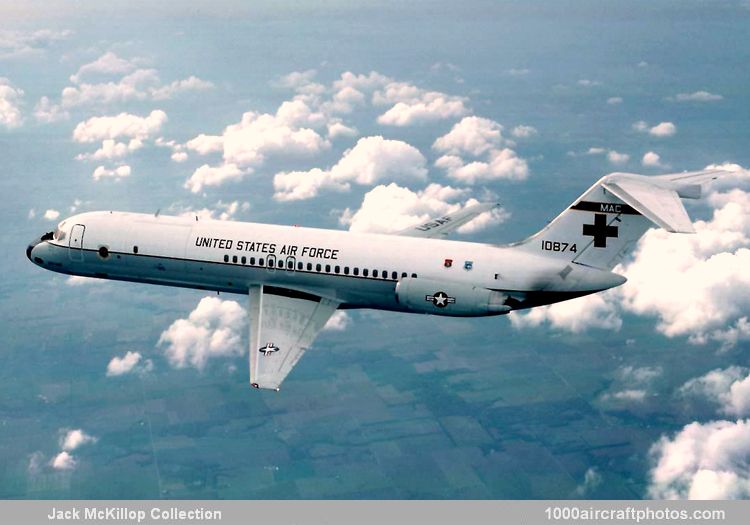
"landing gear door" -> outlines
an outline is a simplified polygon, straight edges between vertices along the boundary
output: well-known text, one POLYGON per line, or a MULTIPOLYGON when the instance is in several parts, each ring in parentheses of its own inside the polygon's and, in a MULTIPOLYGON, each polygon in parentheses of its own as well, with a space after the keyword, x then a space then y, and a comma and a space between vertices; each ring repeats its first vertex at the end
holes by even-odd
POLYGON ((82 251, 83 243, 83 238, 85 231, 85 226, 76 223, 71 230, 69 240, 69 257, 71 260, 79 262, 83 260, 83 255, 82 251))

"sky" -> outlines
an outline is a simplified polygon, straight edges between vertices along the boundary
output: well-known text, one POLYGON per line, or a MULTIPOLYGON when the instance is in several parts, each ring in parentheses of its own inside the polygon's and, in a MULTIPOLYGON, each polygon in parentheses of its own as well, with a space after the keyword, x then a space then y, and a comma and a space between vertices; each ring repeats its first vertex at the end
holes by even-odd
POLYGON ((0 2, 0 190, 4 194, 0 295, 0 497, 9 498, 677 498, 750 498, 750 149, 750 5, 747 1, 575 2, 238 2, 33 2, 0 2), (684 236, 650 229, 617 271, 629 279, 618 290, 493 319, 450 319, 369 311, 338 312, 277 393, 248 389, 245 297, 61 276, 29 264, 24 247, 72 213, 110 209, 363 231, 392 232, 479 201, 498 201, 502 207, 461 228, 455 239, 502 244, 536 232, 601 176, 614 171, 654 174, 701 169, 719 165, 733 173, 708 188, 702 201, 686 203, 698 233, 684 236))

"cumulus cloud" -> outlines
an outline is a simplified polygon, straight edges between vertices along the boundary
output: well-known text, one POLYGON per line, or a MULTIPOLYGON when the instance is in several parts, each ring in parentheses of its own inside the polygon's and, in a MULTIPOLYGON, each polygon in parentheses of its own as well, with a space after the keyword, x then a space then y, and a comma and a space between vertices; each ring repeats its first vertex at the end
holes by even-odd
MULTIPOLYGON (((526 161, 516 155, 515 151, 510 148, 513 144, 502 136, 503 126, 492 120, 474 116, 462 118, 447 134, 438 138, 433 144, 433 149, 446 154, 435 160, 435 166, 444 170, 450 178, 469 184, 485 180, 504 179, 522 180, 528 176, 528 166, 526 161), (467 163, 461 156, 465 154, 475 157, 483 156, 484 160, 475 160, 467 163)), ((522 133, 531 133, 525 128, 522 133)))
POLYGON ((628 154, 620 153, 614 150, 610 150, 607 154, 607 158, 610 163, 615 164, 623 164, 628 161, 630 157, 628 154))
POLYGON ((48 97, 43 96, 35 106, 34 109, 34 116, 38 122, 49 123, 66 120, 70 117, 69 113, 60 106, 55 104, 48 97))
POLYGON ((191 75, 188 78, 174 81, 166 85, 153 88, 150 93, 152 100, 165 100, 170 99, 179 94, 194 91, 206 91, 215 87, 213 83, 191 75))
POLYGON ((679 393, 684 396, 704 398, 718 405, 722 413, 730 416, 745 417, 750 416, 750 369, 738 366, 731 366, 725 369, 715 369, 700 377, 694 378, 688 381, 680 388, 679 393))
POLYGON ((93 117, 77 124, 73 132, 73 137, 76 142, 83 143, 92 143, 100 140, 115 139, 122 137, 133 139, 145 140, 160 132, 162 127, 167 122, 167 114, 161 110, 154 110, 147 116, 143 117, 125 112, 112 116, 93 117))
POLYGON ((60 442, 60 446, 63 451, 71 452, 83 445, 97 442, 98 439, 88 434, 81 429, 73 429, 71 430, 67 430, 61 437, 60 442))
POLYGON ((114 356, 107 365, 106 376, 109 377, 118 376, 137 371, 140 372, 146 372, 152 370, 153 366, 153 362, 147 359, 142 362, 142 356, 139 352, 129 351, 122 357, 114 356))
POLYGON ((76 84, 80 83, 83 77, 98 75, 123 75, 131 72, 136 69, 136 61, 128 60, 118 57, 114 52, 108 51, 92 62, 81 65, 76 73, 70 77, 70 81, 76 84))
POLYGON ((392 107, 378 117, 377 122, 385 125, 406 126, 418 123, 429 122, 462 116, 469 112, 466 106, 467 99, 463 97, 451 96, 441 92, 425 90, 404 82, 390 82, 382 89, 375 92, 373 96, 373 103, 377 105, 392 105, 392 107))
POLYGON ((323 329, 323 330, 334 331, 343 331, 351 324, 351 318, 345 311, 337 310, 331 317, 327 322, 323 329))
POLYGON ((601 485, 603 480, 601 475, 595 467, 589 467, 585 473, 583 482, 577 486, 575 492, 577 496, 582 497, 589 495, 597 489, 601 485))
MULTIPOLYGON (((349 231, 364 232, 389 233, 398 231, 424 222, 430 218, 458 211, 461 207, 477 204, 475 199, 467 199, 463 206, 456 201, 467 198, 468 191, 434 183, 427 186, 424 190, 413 191, 392 183, 388 185, 379 185, 366 193, 360 208, 354 211, 348 208, 344 211, 339 220, 342 225, 349 226, 349 231)), ((497 209, 480 215, 460 228, 459 233, 468 233, 506 220, 509 215, 505 210, 497 209)))
POLYGON ((722 100, 724 98, 718 94, 714 94, 704 90, 701 90, 690 93, 680 93, 675 96, 674 100, 678 102, 709 102, 722 100))
POLYGON ((79 286, 96 283, 100 283, 105 282, 100 279, 90 277, 80 276, 70 276, 65 280, 66 285, 71 286, 79 286))
POLYGON ((34 31, 0 30, 0 59, 25 57, 43 52, 55 43, 65 39, 71 36, 73 32, 69 30, 58 30, 43 29, 34 31))
POLYGON ((607 104, 612 105, 618 105, 623 103, 623 98, 621 97, 611 97, 607 99, 607 104))
POLYGON ((643 166, 650 167, 663 167, 660 156, 656 152, 650 151, 643 155, 641 162, 643 166))
POLYGON ((614 304, 604 296, 613 292, 602 293, 589 295, 571 300, 531 309, 527 313, 517 312, 511 312, 509 316, 512 326, 518 329, 536 327, 546 324, 554 328, 577 333, 593 328, 613 330, 619 330, 622 325, 622 320, 614 304))
POLYGON ((677 130, 676 126, 671 122, 662 122, 654 126, 651 126, 644 121, 639 121, 633 124, 633 128, 637 131, 649 134, 656 137, 666 137, 673 136, 677 130))
POLYGON ((74 457, 66 451, 62 451, 53 458, 50 463, 51 467, 57 470, 70 470, 74 469, 77 463, 74 457))
POLYGON ((513 128, 511 132, 514 137, 519 138, 528 138, 537 135, 539 131, 535 127, 527 125, 520 125, 513 128))
POLYGON ((189 179, 185 182, 184 187, 194 193, 198 193, 204 189, 204 187, 218 186, 228 181, 237 181, 242 179, 249 170, 242 170, 235 164, 231 163, 217 166, 212 166, 205 164, 196 169, 189 179))
POLYGON ((122 165, 111 169, 104 166, 98 166, 94 171, 92 176, 96 182, 103 178, 111 178, 117 180, 121 178, 127 177, 131 175, 131 170, 130 166, 126 165, 122 165))
POLYGON ((43 216, 45 220, 53 221, 57 220, 60 216, 60 212, 58 210, 52 209, 47 209, 44 214, 43 216))
POLYGON ((14 87, 7 78, 0 77, 0 125, 5 127, 11 129, 21 126, 23 119, 20 107, 24 93, 24 91, 19 88, 14 87))
POLYGON ((242 355, 244 350, 241 344, 241 334, 245 324, 245 311, 237 302, 209 296, 202 299, 186 319, 179 319, 172 323, 160 336, 157 346, 164 348, 165 355, 170 364, 177 368, 194 367, 200 370, 204 369, 210 358, 242 355))
POLYGON ((102 143, 101 147, 92 153, 83 153, 76 156, 76 160, 110 160, 121 159, 129 154, 142 148, 144 144, 142 140, 134 138, 127 142, 118 142, 113 139, 105 139, 102 143))
POLYGON ((283 201, 305 199, 315 197, 321 189, 344 191, 349 189, 351 184, 370 185, 386 180, 422 180, 426 177, 425 158, 416 148, 402 141, 384 139, 382 135, 360 138, 356 145, 345 152, 340 160, 331 168, 327 170, 315 169, 308 171, 285 172, 277 173, 274 178, 275 199, 283 201))
POLYGON ((694 422, 686 426, 672 437, 663 436, 652 447, 650 452, 654 465, 649 473, 648 497, 659 499, 693 499, 702 500, 725 499, 747 499, 750 495, 750 419, 732 421, 713 421, 706 423, 694 422))
POLYGON ((187 217, 197 217, 202 220, 208 219, 213 220, 220 220, 224 221, 232 219, 240 211, 245 212, 250 209, 250 204, 247 202, 234 201, 226 203, 220 200, 211 208, 191 209, 193 208, 182 208, 174 205, 171 209, 180 216, 187 217))

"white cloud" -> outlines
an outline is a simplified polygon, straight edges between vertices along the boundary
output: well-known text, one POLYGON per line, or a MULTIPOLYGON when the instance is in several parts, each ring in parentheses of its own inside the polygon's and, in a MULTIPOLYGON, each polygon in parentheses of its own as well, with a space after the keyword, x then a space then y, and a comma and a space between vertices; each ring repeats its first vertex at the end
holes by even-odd
POLYGON ((92 143, 100 140, 115 139, 122 137, 144 140, 159 133, 162 127, 167 121, 167 114, 161 110, 153 110, 149 115, 144 117, 124 112, 114 116, 93 117, 77 124, 73 132, 73 137, 76 142, 83 143, 92 143))
POLYGON ((514 76, 525 76, 529 74, 530 73, 530 69, 524 68, 512 68, 507 71, 509 75, 514 76))
MULTIPOLYGON (((474 116, 469 116, 456 123, 449 132, 435 140, 432 147, 437 151, 447 153, 435 161, 435 166, 446 171, 447 175, 456 180, 469 184, 479 181, 505 178, 506 179, 522 180, 528 176, 528 166, 525 160, 517 156, 515 151, 506 146, 514 144, 502 136, 503 126, 492 120, 474 116), (484 155, 485 161, 476 160, 468 163, 459 155, 466 154, 476 157, 484 155)), ((524 126, 520 133, 531 133, 531 127, 524 126)))
POLYGON ((575 492, 577 496, 584 497, 591 494, 594 491, 600 486, 603 480, 601 475, 595 467, 589 467, 584 475, 584 480, 582 484, 577 487, 575 492))
POLYGON ((105 139, 102 143, 101 147, 92 153, 84 153, 76 156, 76 160, 110 160, 121 159, 129 154, 142 148, 144 144, 141 139, 134 138, 127 142, 118 142, 113 139, 105 139))
POLYGON ((344 311, 338 309, 331 317, 327 322, 323 329, 323 330, 336 331, 343 331, 351 324, 351 319, 349 315, 344 311))
POLYGON ((199 134, 199 135, 188 141, 185 145, 188 149, 196 152, 201 155, 206 155, 215 152, 222 152, 224 145, 224 141, 222 136, 213 135, 199 134))
POLYGON ((643 166, 650 167, 662 167, 661 159, 659 155, 653 151, 649 151, 643 155, 641 162, 643 166))
POLYGON ((622 325, 622 321, 615 306, 603 296, 612 292, 593 294, 571 300, 531 309, 527 313, 511 312, 509 318, 513 326, 520 329, 539 326, 546 323, 554 328, 577 333, 593 328, 615 330, 619 330, 622 325))
POLYGON ((527 125, 521 125, 514 127, 511 133, 514 137, 519 138, 528 138, 537 135, 539 131, 535 127, 527 125))
POLYGON ((71 36, 74 32, 67 30, 57 30, 41 29, 43 30, 29 31, 5 30, 0 30, 0 59, 15 58, 19 58, 41 53, 55 43, 71 36))
POLYGON ((225 164, 213 167, 206 163, 195 170, 189 179, 185 182, 184 187, 194 193, 198 193, 206 187, 218 186, 228 181, 239 181, 251 170, 242 170, 235 164, 225 164))
POLYGON ((680 394, 687 396, 696 396, 703 397, 719 405, 722 413, 730 416, 743 417, 750 416, 750 369, 738 366, 731 366, 725 369, 715 369, 700 377, 694 378, 686 382, 679 390, 680 394))
POLYGON ((627 162, 630 158, 629 154, 620 153, 614 150, 610 150, 607 154, 607 158, 610 163, 615 164, 623 164, 627 162))
POLYGON ((58 210, 52 209, 47 209, 44 214, 43 216, 45 220, 53 221, 57 220, 60 216, 60 212, 58 210))
POLYGON ((283 201, 305 199, 315 197, 322 188, 342 191, 348 190, 352 182, 362 185, 371 185, 384 180, 407 180, 411 179, 422 180, 426 177, 425 158, 416 148, 404 142, 395 140, 387 140, 380 136, 372 136, 359 139, 356 145, 344 153, 339 161, 329 170, 315 169, 303 172, 285 172, 277 173, 274 178, 275 199, 283 201))
POLYGON ((118 179, 130 176, 131 174, 131 170, 130 166, 126 165, 122 165, 115 168, 111 169, 104 166, 99 166, 93 171, 92 177, 97 181, 103 178, 109 178, 118 179))
POLYGON ((202 208, 197 210, 189 208, 176 209, 178 215, 185 217, 197 217, 202 220, 208 219, 211 220, 220 220, 224 221, 232 219, 240 211, 247 212, 250 208, 250 204, 247 202, 234 201, 226 203, 222 201, 218 201, 213 208, 202 208))
POLYGON ((599 81, 587 79, 581 79, 577 81, 578 85, 586 87, 590 87, 599 86, 603 84, 599 81))
POLYGON ((439 92, 425 90, 404 82, 390 82, 381 90, 375 92, 373 96, 373 103, 377 105, 394 105, 377 118, 377 122, 384 125, 403 126, 463 116, 469 111, 466 105, 467 100, 463 97, 452 96, 439 92))
POLYGON ((74 469, 77 463, 74 457, 66 451, 62 451, 53 458, 50 463, 51 467, 57 470, 70 470, 74 469))
POLYGON ((175 95, 192 91, 206 91, 215 88, 213 83, 191 75, 189 78, 174 81, 169 84, 153 88, 150 93, 152 100, 165 100, 173 98, 175 95))
POLYGON ((357 129, 353 127, 347 126, 344 123, 337 119, 332 119, 327 126, 327 137, 330 139, 335 139, 341 137, 352 137, 357 135, 358 133, 357 129))
POLYGON ((705 102, 718 101, 723 99, 722 95, 712 93, 702 90, 691 93, 680 93, 675 96, 674 100, 681 102, 692 102, 690 101, 705 102))
POLYGON ((37 121, 44 123, 51 123, 69 119, 70 114, 60 106, 55 104, 47 97, 43 96, 35 106, 34 109, 34 116, 37 121))
POLYGON ((649 126, 649 124, 644 121, 639 121, 633 124, 633 128, 637 131, 644 132, 656 137, 666 137, 673 136, 677 130, 676 126, 671 122, 662 122, 654 126, 649 126))
POLYGON ((725 499, 747 499, 750 495, 750 420, 739 420, 735 421, 714 421, 706 423, 695 422, 687 425, 672 438, 663 435, 652 447, 650 452, 655 465, 649 472, 650 483, 648 489, 648 497, 658 499, 695 499, 702 500, 725 499))
POLYGON ((242 355, 244 351, 240 335, 244 329, 246 312, 236 301, 224 300, 209 296, 202 299, 186 319, 179 319, 174 322, 161 334, 157 345, 164 348, 165 354, 170 364, 177 368, 193 367, 202 370, 210 358, 242 355))
POLYGON ((88 434, 81 429, 74 429, 72 430, 67 430, 60 440, 60 446, 63 451, 71 452, 83 445, 96 442, 98 439, 88 434))
POLYGON ((474 116, 465 117, 451 128, 448 133, 436 139, 431 147, 437 151, 457 155, 464 153, 479 156, 499 147, 505 143, 502 133, 503 127, 498 123, 490 119, 474 116))
POLYGON ((528 177, 529 171, 526 160, 517 156, 515 151, 509 148, 491 150, 487 162, 477 161, 464 163, 463 159, 455 155, 445 155, 435 160, 435 166, 445 170, 449 177, 467 184, 473 184, 479 181, 483 181, 499 179, 522 180, 528 177))
POLYGON ((623 102, 623 98, 621 97, 611 97, 607 99, 607 104, 611 105, 615 105, 622 104, 623 102))
POLYGON ((278 84, 283 87, 295 89, 307 85, 312 82, 317 73, 316 69, 309 69, 309 70, 298 72, 292 72, 280 78, 278 84))
POLYGON ((129 351, 122 357, 114 356, 107 365, 106 376, 110 377, 123 375, 135 371, 145 372, 150 371, 153 367, 153 361, 146 359, 141 365, 142 356, 139 352, 129 351))
MULTIPOLYGON (((466 198, 469 191, 433 183, 423 190, 415 192, 394 183, 377 186, 365 194, 362 204, 356 211, 347 208, 339 219, 341 224, 349 226, 350 231, 386 233, 398 231, 424 222, 430 218, 458 211, 461 207, 477 204, 476 200, 468 199, 463 206, 455 201, 466 198)), ((510 215, 501 209, 491 212, 487 212, 489 216, 481 215, 461 228, 460 233, 468 233, 503 221, 510 215)))
POLYGON ((114 52, 108 51, 92 62, 82 65, 75 74, 70 77, 70 81, 78 85, 84 76, 101 75, 123 75, 132 72, 136 67, 136 61, 132 61, 120 58, 114 52))
POLYGON ((24 93, 20 88, 15 88, 6 77, 0 77, 0 125, 4 126, 9 129, 17 128, 22 124, 23 119, 20 107, 24 93))
POLYGON ((750 267, 750 216, 745 212, 750 206, 750 194, 737 189, 725 193, 711 193, 707 200, 715 208, 711 220, 694 222, 696 235, 675 235, 660 229, 649 230, 639 242, 632 261, 624 266, 622 271, 629 281, 621 287, 623 308, 640 315, 647 314, 659 316, 658 330, 670 337, 688 335, 693 343, 702 343, 711 339, 720 340, 733 328, 741 327, 741 321, 750 307, 750 274, 744 269, 750 267))

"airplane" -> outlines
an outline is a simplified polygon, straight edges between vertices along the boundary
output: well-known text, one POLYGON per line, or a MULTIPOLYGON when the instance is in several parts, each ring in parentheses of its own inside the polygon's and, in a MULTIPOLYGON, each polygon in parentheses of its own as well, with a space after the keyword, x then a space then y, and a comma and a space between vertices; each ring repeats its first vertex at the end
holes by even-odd
POLYGON ((611 271, 653 224, 672 232, 691 233, 695 230, 680 198, 700 199, 703 185, 725 173, 720 169, 654 176, 615 172, 602 177, 543 229, 522 241, 506 245, 446 240, 445 236, 498 204, 481 203, 392 234, 355 233, 346 231, 181 217, 113 211, 86 212, 69 217, 27 247, 26 256, 43 269, 71 275, 243 294, 248 297, 250 386, 276 391, 336 309, 364 308, 448 316, 493 316, 572 299, 622 285, 627 278, 611 271))

